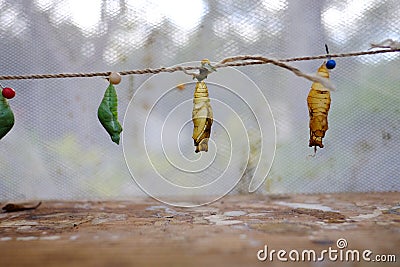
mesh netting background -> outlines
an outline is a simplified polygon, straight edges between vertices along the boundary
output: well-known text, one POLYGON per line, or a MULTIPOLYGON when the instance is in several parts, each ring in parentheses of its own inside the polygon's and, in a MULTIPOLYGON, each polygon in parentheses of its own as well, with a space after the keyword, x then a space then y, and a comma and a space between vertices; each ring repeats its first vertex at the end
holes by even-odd
MULTIPOLYGON (((15 74, 115 71, 175 65, 207 58, 215 62, 227 57, 242 54, 259 54, 275 58, 281 58, 323 54, 327 42, 332 53, 368 50, 370 42, 379 42, 387 38, 400 40, 400 6, 396 0, 341 1, 281 0, 259 1, 206 1, 160 1, 98 0, 91 1, 59 0, 12 1, 2 0, 0 4, 0 75, 15 74)), ((331 78, 338 90, 331 93, 332 101, 329 117, 329 129, 324 140, 325 148, 318 150, 316 157, 308 157, 313 151, 308 146, 308 113, 306 99, 311 83, 285 70, 269 65, 241 67, 241 71, 257 84, 268 100, 276 123, 276 155, 267 179, 258 191, 268 193, 305 193, 367 191, 399 191, 400 157, 400 73, 398 52, 377 55, 337 59, 337 66, 331 73, 331 78)), ((144 194, 134 182, 126 165, 122 147, 113 144, 97 119, 97 109, 108 83, 103 78, 72 78, 68 79, 25 80, 2 81, 2 85, 15 88, 17 96, 9 101, 16 118, 15 128, 0 141, 0 200, 46 198, 77 199, 100 198, 121 198, 144 194)), ((133 94, 150 75, 125 76, 117 88, 121 121, 133 94)), ((315 73, 322 60, 290 63, 307 73, 315 73)), ((241 182, 233 192, 247 191, 248 182, 241 182)), ((180 101, 172 97, 168 106, 167 98, 164 112, 180 101)), ((158 94, 157 88, 149 88, 148 95, 153 96, 158 94)), ((143 108, 153 105, 143 100, 143 108)), ((142 120, 140 113, 131 120, 142 120)), ((185 83, 191 79, 182 74, 185 83)), ((187 114, 190 121, 191 110, 187 114)))

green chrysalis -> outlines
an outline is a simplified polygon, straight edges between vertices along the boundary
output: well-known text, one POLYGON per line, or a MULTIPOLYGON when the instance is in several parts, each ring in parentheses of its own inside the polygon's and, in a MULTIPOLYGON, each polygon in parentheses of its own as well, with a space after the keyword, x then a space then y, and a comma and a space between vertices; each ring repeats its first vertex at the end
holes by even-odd
POLYGON ((12 128, 14 124, 14 115, 8 103, 7 99, 3 97, 2 93, 2 89, 0 87, 0 139, 2 139, 12 128))
POLYGON ((117 109, 118 101, 116 91, 113 85, 110 83, 108 87, 105 92, 104 96, 100 105, 98 109, 98 118, 100 122, 109 134, 113 142, 119 145, 120 138, 120 134, 122 131, 122 127, 118 120, 118 113, 117 109))

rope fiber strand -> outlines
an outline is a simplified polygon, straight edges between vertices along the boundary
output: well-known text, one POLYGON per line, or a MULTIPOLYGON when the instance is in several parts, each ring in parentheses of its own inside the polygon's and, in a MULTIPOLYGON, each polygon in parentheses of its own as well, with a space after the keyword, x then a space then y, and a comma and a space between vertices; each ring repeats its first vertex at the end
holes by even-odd
MULTIPOLYGON (((296 75, 307 79, 314 82, 320 82, 330 89, 334 89, 333 85, 331 84, 325 79, 318 76, 306 74, 296 68, 284 63, 286 62, 304 61, 322 59, 327 59, 327 55, 300 57, 281 59, 275 59, 267 58, 262 56, 246 55, 225 58, 213 67, 218 68, 240 66, 256 65, 263 64, 272 64, 282 68, 284 68, 292 72, 296 75)), ((35 79, 47 79, 70 78, 102 77, 107 78, 111 72, 95 72, 91 73, 70 73, 48 74, 11 75, 0 75, 0 80, 12 80, 35 79)), ((198 70, 202 67, 188 66, 185 67, 181 66, 177 66, 173 67, 149 68, 138 70, 120 71, 119 75, 159 74, 157 73, 166 72, 170 73, 180 71, 192 76, 196 74, 188 71, 193 70, 198 70)), ((366 51, 335 54, 329 54, 330 58, 350 57, 385 53, 396 52, 400 52, 400 48, 396 47, 392 48, 370 51, 366 51)))

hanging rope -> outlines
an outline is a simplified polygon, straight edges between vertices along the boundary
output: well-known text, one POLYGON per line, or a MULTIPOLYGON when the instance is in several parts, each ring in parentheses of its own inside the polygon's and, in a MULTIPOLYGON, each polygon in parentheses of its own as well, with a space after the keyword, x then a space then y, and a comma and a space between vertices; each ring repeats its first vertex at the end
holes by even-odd
MULTIPOLYGON (((333 88, 331 84, 326 84, 326 81, 317 76, 305 74, 298 69, 284 63, 285 62, 304 61, 322 59, 327 59, 327 54, 323 55, 280 59, 273 59, 260 56, 245 55, 225 58, 215 65, 215 68, 233 67, 264 64, 272 64, 286 69, 292 72, 298 76, 303 77, 311 81, 325 83, 326 87, 333 88)), ((12 80, 35 79, 48 79, 71 78, 100 77, 108 77, 111 72, 93 72, 91 73, 70 73, 48 74, 11 75, 0 75, 0 80, 12 80)), ((138 70, 120 71, 119 74, 122 75, 157 74, 163 72, 171 73, 181 71, 191 76, 195 75, 189 70, 199 70, 201 67, 193 66, 177 66, 173 67, 149 68, 138 70)), ((385 53, 400 52, 400 48, 394 46, 394 48, 370 51, 353 52, 349 53, 333 54, 329 55, 331 58, 350 57, 385 53)))

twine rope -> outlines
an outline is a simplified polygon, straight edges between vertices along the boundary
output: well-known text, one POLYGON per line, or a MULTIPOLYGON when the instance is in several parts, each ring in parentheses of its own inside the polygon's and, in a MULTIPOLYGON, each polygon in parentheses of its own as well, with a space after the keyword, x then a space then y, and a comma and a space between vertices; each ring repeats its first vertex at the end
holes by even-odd
MULTIPOLYGON (((232 57, 228 57, 222 60, 214 66, 215 68, 234 67, 265 64, 272 64, 282 68, 284 68, 292 72, 296 75, 307 79, 314 82, 320 82, 329 88, 334 89, 332 85, 327 82, 326 79, 313 75, 305 74, 298 69, 287 64, 284 62, 308 61, 310 60, 325 59, 329 56, 331 58, 336 58, 351 57, 387 53, 400 52, 400 48, 396 47, 390 47, 392 48, 369 51, 365 51, 324 55, 299 57, 280 59, 274 59, 261 56, 249 55, 241 55, 232 57)), ((109 76, 111 72, 91 72, 87 73, 69 73, 47 74, 10 75, 0 75, 0 80, 13 80, 36 79, 48 79, 71 78, 101 77, 105 78, 109 76)), ((191 71, 193 70, 198 70, 202 67, 194 66, 177 66, 173 67, 147 68, 144 69, 123 71, 118 73, 123 76, 128 75, 155 74, 163 72, 171 73, 181 71, 192 76, 196 74, 191 71)))

